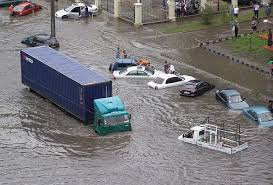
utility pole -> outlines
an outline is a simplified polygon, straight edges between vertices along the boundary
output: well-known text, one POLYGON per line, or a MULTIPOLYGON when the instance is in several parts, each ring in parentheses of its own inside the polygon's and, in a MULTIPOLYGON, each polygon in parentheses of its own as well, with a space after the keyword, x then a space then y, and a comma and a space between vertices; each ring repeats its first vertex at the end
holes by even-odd
POLYGON ((50 47, 55 48, 59 47, 59 43, 56 38, 55 25, 55 5, 54 1, 56 0, 51 0, 51 32, 49 44, 50 47))

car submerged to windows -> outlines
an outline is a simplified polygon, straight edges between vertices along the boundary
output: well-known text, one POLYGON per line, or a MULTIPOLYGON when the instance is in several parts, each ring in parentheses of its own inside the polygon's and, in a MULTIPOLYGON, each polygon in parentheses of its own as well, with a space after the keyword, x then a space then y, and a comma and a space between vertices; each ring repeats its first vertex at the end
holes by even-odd
POLYGON ((210 90, 216 87, 213 85, 207 82, 200 80, 191 80, 180 87, 179 91, 181 96, 188 96, 193 97, 201 95, 210 90))
POLYGON ((273 115, 267 107, 261 106, 253 106, 248 108, 247 108, 243 110, 244 114, 249 118, 254 121, 259 125, 263 127, 272 127, 273 125, 273 115))
POLYGON ((64 19, 73 18, 85 17, 85 8, 86 6, 88 7, 88 11, 89 15, 96 15, 98 11, 98 9, 96 5, 86 5, 84 3, 75 3, 70 6, 66 8, 59 10, 55 13, 55 17, 58 18, 64 19))
POLYGON ((184 75, 180 76, 178 76, 174 74, 164 74, 158 77, 154 80, 149 82, 148 85, 150 87, 157 90, 157 89, 161 89, 165 88, 174 87, 182 85, 191 80, 194 80, 195 78, 191 76, 184 75))
POLYGON ((59 47, 59 43, 58 43, 55 45, 51 45, 50 40, 50 35, 46 34, 38 34, 36 35, 35 35, 25 38, 21 41, 21 43, 26 44, 28 46, 34 47, 39 46, 44 46, 55 47, 59 47))
POLYGON ((114 79, 115 78, 155 78, 164 74, 166 74, 162 71, 149 69, 149 68, 142 66, 132 66, 134 67, 129 67, 122 70, 117 70, 113 72, 114 79))
POLYGON ((125 68, 133 66, 137 66, 138 64, 137 65, 138 60, 135 58, 132 57, 128 58, 115 58, 115 61, 114 62, 110 64, 109 69, 109 71, 113 72, 113 71, 117 70, 121 70, 125 68))
POLYGON ((249 106, 245 100, 245 98, 242 98, 240 94, 237 90, 231 89, 225 89, 221 90, 217 90, 216 93, 216 99, 228 107, 228 108, 236 110, 240 110, 249 107, 249 106))
POLYGON ((39 11, 42 7, 41 6, 31 2, 23 2, 25 3, 21 3, 17 5, 13 8, 11 10, 11 15, 15 15, 22 16, 30 14, 34 12, 35 12, 39 11))

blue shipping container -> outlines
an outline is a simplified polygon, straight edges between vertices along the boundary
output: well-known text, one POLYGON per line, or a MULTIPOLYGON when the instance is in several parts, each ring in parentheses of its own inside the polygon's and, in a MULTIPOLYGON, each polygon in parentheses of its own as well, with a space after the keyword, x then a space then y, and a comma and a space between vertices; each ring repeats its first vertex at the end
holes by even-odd
POLYGON ((49 47, 35 47, 33 48, 28 48, 21 50, 21 73, 22 83, 41 95, 67 111, 81 120, 85 122, 92 123, 93 119, 94 107, 93 100, 112 96, 112 81, 83 66, 75 60, 64 55, 49 47))

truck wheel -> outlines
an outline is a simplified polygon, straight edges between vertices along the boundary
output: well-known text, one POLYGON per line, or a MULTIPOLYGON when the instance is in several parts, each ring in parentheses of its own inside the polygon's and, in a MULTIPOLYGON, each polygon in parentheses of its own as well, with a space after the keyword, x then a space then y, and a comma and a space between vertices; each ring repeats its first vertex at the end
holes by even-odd
POLYGON ((68 17, 69 16, 66 15, 62 16, 62 19, 68 19, 68 17))
POLYGON ((155 90, 158 90, 158 87, 156 85, 155 90))

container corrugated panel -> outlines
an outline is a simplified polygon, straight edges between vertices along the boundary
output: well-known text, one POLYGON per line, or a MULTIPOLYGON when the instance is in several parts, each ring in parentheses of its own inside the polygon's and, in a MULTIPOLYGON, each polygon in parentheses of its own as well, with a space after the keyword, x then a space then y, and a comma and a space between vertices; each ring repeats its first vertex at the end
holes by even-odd
POLYGON ((33 48, 28 48, 21 50, 21 67, 22 83, 28 86, 33 90, 45 97, 83 121, 88 122, 93 122, 93 111, 94 109, 93 100, 112 96, 112 84, 111 80, 106 78, 87 68, 82 65, 75 60, 64 55, 49 47, 37 47, 33 48))

